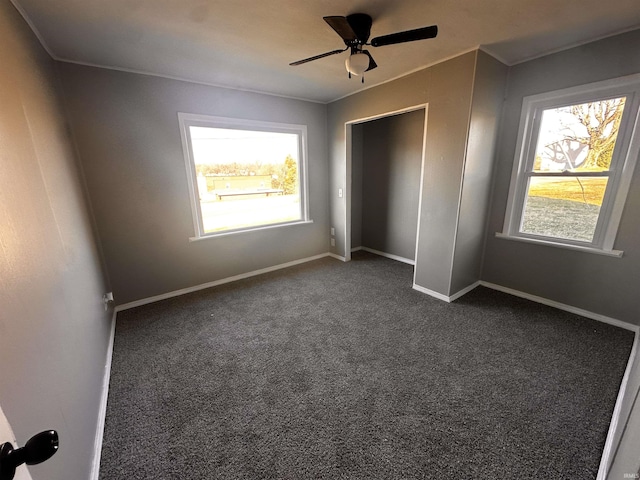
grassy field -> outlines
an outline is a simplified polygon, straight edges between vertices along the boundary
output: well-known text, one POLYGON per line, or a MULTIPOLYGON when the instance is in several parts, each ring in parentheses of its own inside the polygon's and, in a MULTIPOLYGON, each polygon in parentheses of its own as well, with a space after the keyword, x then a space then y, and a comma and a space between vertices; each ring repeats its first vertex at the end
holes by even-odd
POLYGON ((594 178, 582 177, 579 182, 576 178, 542 178, 531 178, 524 214, 521 232, 558 238, 564 238, 588 242, 592 241, 607 182, 607 178, 594 178))
POLYGON ((579 181, 574 178, 569 179, 561 178, 546 178, 536 177, 531 179, 528 195, 530 196, 550 198, 585 203, 601 206, 607 182, 607 178, 595 178, 583 177, 579 181))
POLYGON ((523 216, 522 231, 526 233, 557 238, 563 238, 589 242, 593 240, 593 235, 598 218, 600 207, 589 203, 553 198, 532 196, 528 198, 523 216))

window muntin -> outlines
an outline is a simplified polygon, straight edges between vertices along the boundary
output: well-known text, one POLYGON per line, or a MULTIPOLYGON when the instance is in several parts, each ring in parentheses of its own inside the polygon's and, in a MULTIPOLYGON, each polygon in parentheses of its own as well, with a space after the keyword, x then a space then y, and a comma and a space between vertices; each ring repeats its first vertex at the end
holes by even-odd
POLYGON ((504 228, 502 236, 603 250, 612 250, 614 241, 639 148, 637 135, 633 135, 638 109, 640 75, 524 98, 518 144, 504 228))
POLYGON ((589 243, 593 242, 606 192, 612 159, 625 104, 626 97, 620 97, 550 108, 542 110, 537 143, 531 167, 523 174, 528 178, 527 187, 519 233, 589 243))
POLYGON ((309 221, 306 191, 306 165, 305 161, 306 127, 301 125, 281 124, 195 115, 179 114, 190 192, 196 238, 212 236, 309 221))

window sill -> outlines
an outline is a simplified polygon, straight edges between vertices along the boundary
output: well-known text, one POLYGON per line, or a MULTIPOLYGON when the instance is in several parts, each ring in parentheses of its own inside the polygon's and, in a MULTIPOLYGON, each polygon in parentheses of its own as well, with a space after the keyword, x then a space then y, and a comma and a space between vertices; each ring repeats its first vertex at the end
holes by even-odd
POLYGON ((247 228, 236 230, 226 231, 188 238, 190 242, 193 242, 234 235, 243 234, 260 231, 305 224, 312 224, 314 220, 301 220, 292 222, 268 225, 252 227, 253 228, 247 228))
POLYGON ((592 247, 583 246, 542 240, 533 238, 512 236, 501 232, 496 232, 495 236, 502 239, 521 242, 566 249, 571 250, 607 256, 619 258, 623 257, 623 251, 617 250, 605 250, 592 247))

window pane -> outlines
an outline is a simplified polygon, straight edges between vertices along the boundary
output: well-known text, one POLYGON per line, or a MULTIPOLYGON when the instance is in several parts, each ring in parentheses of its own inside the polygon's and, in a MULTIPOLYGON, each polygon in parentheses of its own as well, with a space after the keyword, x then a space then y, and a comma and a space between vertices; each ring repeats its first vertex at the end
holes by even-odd
POLYGON ((607 177, 532 177, 529 182, 522 220, 521 232, 529 234, 547 236, 557 238, 591 242, 593 238, 608 179, 607 177))
POLYGON ((590 171, 605 171, 609 170, 625 103, 625 97, 617 98, 544 110, 542 114, 538 139, 533 167, 533 172, 590 171))
POLYGON ((299 177, 299 134, 290 133, 190 126, 190 130, 204 232, 207 233, 302 220, 299 177))

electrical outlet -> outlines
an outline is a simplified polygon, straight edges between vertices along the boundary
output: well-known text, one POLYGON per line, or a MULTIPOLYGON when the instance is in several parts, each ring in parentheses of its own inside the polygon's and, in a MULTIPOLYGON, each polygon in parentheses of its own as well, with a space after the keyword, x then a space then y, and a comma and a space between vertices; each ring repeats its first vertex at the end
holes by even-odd
POLYGON ((333 238, 331 238, 330 242, 331 246, 335 247, 335 239, 333 238))
POLYGON ((340 188, 338 190, 338 197, 341 198, 343 197, 343 190, 344 189, 340 188))
POLYGON ((331 227, 330 232, 331 235, 334 236, 335 236, 335 228, 333 227, 331 227))

